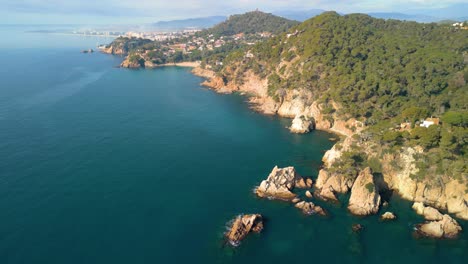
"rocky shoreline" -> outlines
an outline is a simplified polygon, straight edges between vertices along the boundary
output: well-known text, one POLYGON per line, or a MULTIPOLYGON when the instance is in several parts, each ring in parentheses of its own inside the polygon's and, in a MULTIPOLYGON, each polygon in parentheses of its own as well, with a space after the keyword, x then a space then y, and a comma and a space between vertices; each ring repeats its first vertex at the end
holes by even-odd
MULTIPOLYGON (((382 200, 380 193, 387 191, 393 191, 406 200, 417 202, 440 209, 454 215, 459 219, 468 220, 468 195, 465 190, 466 186, 454 179, 439 185, 415 181, 411 176, 415 171, 415 156, 423 150, 417 147, 409 147, 397 154, 386 154, 381 162, 383 168, 382 179, 376 179, 369 167, 359 172, 355 179, 349 179, 331 169, 344 152, 354 144, 360 144, 352 136, 360 133, 365 128, 362 123, 354 119, 344 120, 337 119, 332 122, 326 118, 320 105, 314 99, 311 93, 305 90, 287 90, 281 101, 276 101, 268 95, 267 80, 257 76, 249 70, 244 74, 241 85, 237 85, 232 82, 227 83, 213 71, 198 67, 193 69, 192 73, 206 79, 202 84, 220 93, 228 93, 239 92, 249 94, 249 102, 253 110, 270 115, 276 115, 293 119, 290 129, 292 133, 306 133, 311 129, 316 129, 334 133, 343 136, 344 140, 334 145, 323 157, 324 167, 320 170, 315 186, 314 194, 318 198, 329 201, 338 201, 336 194, 351 192, 348 210, 355 215, 363 216, 378 213, 382 200), (398 161, 401 170, 397 171, 390 166, 394 162, 398 161)), ((282 189, 275 186, 280 191, 277 199, 290 201, 296 198, 291 192, 290 185, 282 189)), ((419 233, 430 237, 443 238, 451 238, 456 237, 453 232, 448 235, 432 235, 423 225, 417 229, 427 231, 419 233)), ((267 180, 263 182, 257 190, 257 194, 271 197, 266 186, 270 179, 271 173, 267 180)), ((375 146, 363 144, 362 148, 372 157, 375 146)), ((381 217, 384 221, 396 219, 395 215, 391 213, 381 217)), ((448 217, 444 222, 431 225, 444 226, 453 222, 448 217)), ((450 228, 457 231, 461 232, 461 228, 450 228)), ((279 169, 275 167, 272 173, 279 169)), ((303 208, 305 203, 298 206, 303 208)), ((339 109, 338 104, 333 107, 339 109)))
MULTIPOLYGON (((342 120, 338 118, 331 120, 324 115, 321 105, 315 100, 310 92, 304 89, 287 90, 281 100, 275 101, 268 93, 268 81, 259 77, 251 71, 244 73, 241 86, 227 81, 211 70, 201 68, 199 63, 187 62, 158 65, 128 65, 128 56, 122 63, 121 67, 134 68, 153 68, 169 66, 189 67, 193 68, 192 73, 206 80, 201 83, 217 92, 226 94, 237 92, 249 95, 248 100, 253 110, 269 115, 275 115, 293 119, 290 129, 291 133, 307 133, 313 129, 322 130, 340 135, 343 139, 326 152, 323 158, 324 166, 319 172, 318 177, 312 189, 312 179, 304 179, 296 174, 294 168, 290 167, 282 169, 275 167, 267 179, 256 189, 256 193, 259 197, 283 200, 291 202, 306 215, 315 214, 324 216, 329 215, 324 209, 310 201, 304 201, 300 199, 291 191, 295 188, 302 188, 307 189, 308 198, 316 198, 327 201, 338 202, 336 194, 351 192, 348 209, 353 215, 364 216, 378 213, 383 201, 380 193, 384 191, 394 191, 404 199, 434 207, 454 215, 459 219, 468 220, 468 195, 465 190, 465 185, 455 180, 436 186, 414 180, 410 177, 416 170, 414 156, 423 150, 417 147, 404 149, 401 153, 394 155, 387 154, 382 161, 383 172, 383 179, 376 180, 370 168, 362 169, 354 180, 330 170, 345 151, 357 143, 353 136, 360 133, 366 127, 359 121, 354 119, 342 120), (396 171, 389 165, 396 160, 400 162, 401 171, 396 171)), ((417 225, 416 230, 419 235, 437 238, 455 238, 461 229, 457 222, 446 213, 442 218, 417 225)), ((392 212, 386 212, 381 216, 381 220, 393 220, 397 217, 392 212)), ((123 51, 115 50, 101 50, 105 53, 111 54, 124 55, 123 51)), ((374 146, 363 144, 366 152, 372 155, 374 146)), ((231 240, 233 244, 237 244, 240 240, 231 240)), ((335 109, 340 107, 332 102, 335 109)))

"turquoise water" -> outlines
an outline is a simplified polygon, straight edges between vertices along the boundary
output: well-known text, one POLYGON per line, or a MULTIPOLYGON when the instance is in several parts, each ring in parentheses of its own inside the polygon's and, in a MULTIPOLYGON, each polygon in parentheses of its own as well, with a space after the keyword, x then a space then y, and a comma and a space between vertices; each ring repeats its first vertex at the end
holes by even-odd
MULTIPOLYGON (((318 131, 305 135, 291 135, 286 128, 290 121, 258 114, 249 110, 244 98, 237 95, 220 95, 198 85, 202 80, 183 68, 166 68, 134 71, 115 68, 122 58, 100 54, 80 54, 80 50, 105 42, 102 38, 82 38, 74 36, 22 33, 23 28, 0 28, 9 40, 1 42, 0 103, 0 263, 304 263, 308 262, 349 263, 465 263, 468 256, 468 237, 466 233, 456 241, 438 241, 412 238, 413 225, 423 220, 410 210, 410 203, 393 196, 389 209, 400 217, 396 222, 382 223, 375 216, 362 219, 350 216, 345 209, 346 203, 339 205, 319 203, 332 213, 330 219, 304 215, 287 203, 256 199, 251 190, 276 166, 294 165, 302 175, 315 177, 324 151, 333 145, 329 140, 333 135, 318 131), (238 213, 262 213, 267 220, 263 234, 251 236, 236 249, 223 247, 222 238, 226 223, 238 213), (366 228, 359 236, 350 231, 352 223, 362 223, 366 228)), ((466 222, 460 222, 467 229, 466 222)))

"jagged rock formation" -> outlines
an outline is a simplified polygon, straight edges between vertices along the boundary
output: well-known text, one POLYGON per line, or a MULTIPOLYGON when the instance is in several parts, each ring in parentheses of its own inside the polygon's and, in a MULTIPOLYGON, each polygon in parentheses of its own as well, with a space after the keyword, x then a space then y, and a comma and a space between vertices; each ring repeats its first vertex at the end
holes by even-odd
POLYGON ((386 212, 382 215, 381 215, 380 219, 384 221, 393 220, 397 219, 396 218, 396 215, 394 213, 390 212, 386 212))
POLYGON ((320 190, 319 195, 327 200, 337 201, 335 193, 346 193, 350 190, 353 185, 354 180, 343 175, 334 173, 331 173, 324 169, 321 169, 319 173, 315 186, 320 190))
POLYGON ((240 215, 235 218, 232 223, 228 231, 225 235, 227 240, 230 244, 234 246, 238 246, 241 241, 251 232, 260 233, 263 228, 263 217, 259 214, 250 214, 246 215, 240 215))
POLYGON ((432 207, 428 206, 424 206, 424 204, 420 202, 417 202, 413 204, 412 208, 415 210, 417 214, 424 216, 425 219, 429 221, 437 221, 442 220, 443 216, 438 210, 432 207))
MULTIPOLYGON (((249 100, 255 110, 267 114, 275 114, 285 117, 294 118, 300 115, 314 120, 316 129, 325 130, 338 133, 347 137, 340 144, 340 149, 335 146, 324 155, 325 168, 320 171, 316 186, 319 191, 315 192, 316 196, 328 200, 337 201, 335 193, 347 193, 353 185, 354 178, 347 178, 337 173, 333 173, 329 170, 340 157, 343 152, 348 150, 353 140, 351 135, 358 134, 365 128, 362 123, 354 119, 342 120, 335 115, 332 123, 323 113, 323 109, 311 92, 300 88, 284 91, 279 101, 273 99, 268 93, 268 79, 259 77, 249 70, 242 74, 238 75, 242 81, 240 85, 225 80, 210 70, 195 68, 194 73, 207 79, 204 84, 222 93, 243 92, 250 94, 249 100)), ((407 200, 421 202, 449 212, 462 219, 468 220, 468 194, 465 183, 454 180, 443 181, 435 178, 436 183, 418 182, 411 177, 418 172, 415 156, 422 152, 422 148, 414 147, 406 147, 396 154, 386 154, 378 158, 382 165, 383 180, 377 184, 379 188, 393 190, 407 200), (393 166, 396 162, 398 169, 393 166)), ((375 155, 375 148, 360 144, 369 156, 375 155)), ((336 110, 341 107, 335 103, 330 102, 336 110)))
POLYGON ((360 172, 352 188, 348 208, 350 212, 354 214, 363 216, 377 213, 379 208, 381 199, 378 188, 375 183, 370 168, 366 168, 360 172))
POLYGON ((121 64, 120 67, 125 68, 136 69, 144 67, 144 63, 143 65, 142 62, 137 60, 131 60, 127 57, 121 64))
POLYGON ((272 171, 269 175, 267 179, 262 181, 255 191, 259 197, 269 198, 290 201, 297 197, 292 191, 295 187, 300 188, 309 188, 312 186, 312 182, 304 179, 300 175, 296 173, 294 167, 279 168, 275 166, 272 171))
POLYGON ((382 161, 384 175, 384 179, 390 189, 396 190, 403 198, 411 201, 420 202, 449 212, 462 219, 468 220, 468 194, 466 190, 466 184, 462 183, 457 180, 450 180, 446 183, 440 179, 433 179, 436 181, 431 184, 424 182, 419 182, 411 178, 411 175, 417 173, 415 156, 423 151, 422 148, 413 148, 409 147, 403 149, 403 151, 396 155, 385 155, 382 161), (401 169, 396 171, 390 164, 397 161, 401 169))
POLYGON ((301 210, 302 210, 303 213, 307 215, 317 214, 323 216, 327 216, 328 214, 323 208, 319 206, 314 204, 315 203, 302 201, 296 204, 295 203, 295 207, 301 210))
POLYGON ((290 129, 291 132, 294 133, 302 134, 310 132, 311 129, 313 129, 313 121, 309 119, 302 115, 297 115, 293 120, 290 129))
POLYGON ((452 218, 448 214, 444 214, 441 220, 436 221, 432 221, 417 225, 417 232, 424 236, 436 238, 456 238, 462 230, 461 226, 452 218))
POLYGON ((106 48, 101 49, 101 52, 108 54, 117 55, 126 55, 127 53, 123 47, 117 48, 111 45, 112 46, 110 46, 106 48))

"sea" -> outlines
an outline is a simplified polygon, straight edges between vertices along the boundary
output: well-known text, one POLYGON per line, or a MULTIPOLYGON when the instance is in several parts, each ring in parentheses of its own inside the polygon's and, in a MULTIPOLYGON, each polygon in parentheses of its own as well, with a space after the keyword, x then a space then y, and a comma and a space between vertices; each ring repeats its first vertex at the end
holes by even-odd
MULTIPOLYGON (((79 51, 111 42, 112 38, 59 34, 49 31, 52 26, 11 26, 0 26, 0 60, 3 64, 0 68, 0 264, 163 263, 463 263, 468 262, 468 237, 466 231, 456 240, 423 239, 414 236, 414 226, 424 220, 411 209, 411 203, 393 195, 388 207, 381 209, 378 215, 362 218, 352 216, 346 209, 348 195, 340 196, 341 203, 335 204, 312 200, 330 212, 330 217, 306 216, 289 203, 256 198, 253 191, 274 167, 294 166, 300 175, 316 179, 324 152, 333 146, 336 135, 317 130, 303 136, 292 134, 286 129, 291 120, 260 114, 251 110, 245 97, 238 94, 222 95, 200 85, 203 79, 192 74, 189 68, 169 67, 147 70, 130 70, 117 67, 124 58, 100 53, 83 54, 79 51), (263 233, 250 235, 237 248, 226 244, 224 238, 227 224, 238 214, 261 213, 265 219, 263 233), (393 211, 399 219, 391 222, 380 222, 379 215, 386 211, 393 211), (352 233, 351 226, 358 223, 365 227, 361 233, 352 233)), ((464 229, 468 230, 467 222, 459 220, 464 229)))

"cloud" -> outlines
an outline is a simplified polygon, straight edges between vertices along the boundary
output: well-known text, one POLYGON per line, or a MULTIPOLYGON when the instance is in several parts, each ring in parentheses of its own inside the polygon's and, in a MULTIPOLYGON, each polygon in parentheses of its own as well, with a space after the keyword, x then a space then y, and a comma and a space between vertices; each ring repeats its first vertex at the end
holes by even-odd
POLYGON ((11 18, 14 14, 25 14, 62 16, 66 17, 73 16, 115 17, 115 19, 122 17, 132 17, 137 18, 145 17, 157 20, 178 18, 197 17, 212 15, 227 15, 257 9, 267 11, 317 9, 334 10, 342 12, 370 12, 383 11, 402 12, 424 8, 428 9, 445 7, 453 4, 466 2, 468 0, 394 0, 390 1, 386 0, 223 0, 176 0, 172 1, 164 0, 0 0, 0 5, 3 9, 0 13, 9 14, 11 18))

